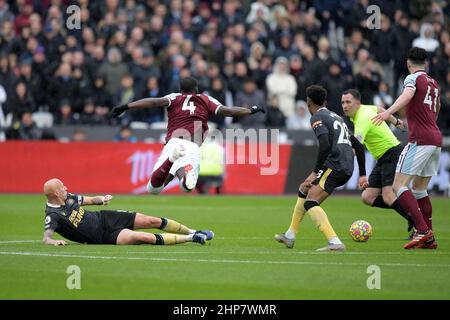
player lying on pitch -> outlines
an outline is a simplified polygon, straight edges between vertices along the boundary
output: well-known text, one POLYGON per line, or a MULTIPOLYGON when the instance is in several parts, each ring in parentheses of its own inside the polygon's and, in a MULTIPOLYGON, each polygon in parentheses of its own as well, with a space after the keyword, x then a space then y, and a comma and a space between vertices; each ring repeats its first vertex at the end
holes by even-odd
POLYGON ((120 210, 114 211, 92 211, 84 210, 83 205, 107 205, 112 199, 111 195, 91 197, 71 194, 67 192, 67 187, 58 179, 50 179, 44 185, 44 192, 47 198, 44 236, 43 240, 44 244, 55 245, 67 245, 66 241, 52 239, 54 232, 56 232, 65 238, 78 243, 132 245, 139 244, 170 245, 188 242, 195 242, 203 245, 214 236, 214 232, 207 230, 203 231, 191 229, 175 221, 165 218, 160 218, 133 212, 120 210), (154 229, 156 228, 168 232, 161 234, 133 231, 139 229, 154 229))

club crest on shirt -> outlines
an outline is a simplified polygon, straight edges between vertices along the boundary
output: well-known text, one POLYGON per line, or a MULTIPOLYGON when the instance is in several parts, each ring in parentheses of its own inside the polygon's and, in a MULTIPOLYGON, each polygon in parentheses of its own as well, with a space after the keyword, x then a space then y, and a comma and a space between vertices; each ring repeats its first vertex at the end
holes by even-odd
POLYGON ((317 120, 319 121, 315 121, 312 125, 312 128, 315 129, 317 127, 322 125, 322 121, 321 120, 317 120))

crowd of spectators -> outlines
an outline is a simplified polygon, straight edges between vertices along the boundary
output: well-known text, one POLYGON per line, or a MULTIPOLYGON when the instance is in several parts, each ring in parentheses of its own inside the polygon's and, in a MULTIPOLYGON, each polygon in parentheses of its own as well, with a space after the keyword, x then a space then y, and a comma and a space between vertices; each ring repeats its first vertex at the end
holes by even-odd
MULTIPOLYGON (((238 119, 236 125, 273 127, 293 129, 307 129, 309 116, 305 103, 305 88, 312 84, 321 84, 329 91, 328 108, 341 115, 340 98, 342 90, 353 87, 361 91, 363 103, 389 106, 402 90, 402 82, 407 73, 405 55, 410 46, 421 46, 430 54, 429 72, 441 85, 441 113, 439 124, 444 131, 450 129, 450 6, 446 0, 339 0, 287 0, 283 1, 265 0, 256 1, 234 0, 217 1, 183 0, 106 0, 102 1, 28 0, 0 1, 0 127, 12 127, 11 138, 36 139, 34 119, 36 114, 50 114, 50 119, 39 117, 40 122, 61 125, 115 125, 119 128, 136 121, 151 124, 166 121, 165 111, 161 109, 132 112, 114 122, 107 115, 112 107, 145 97, 155 97, 178 91, 178 79, 190 75, 198 78, 201 92, 206 92, 226 105, 248 106, 259 105, 267 109, 266 115, 238 119), (379 28, 373 28, 373 11, 367 10, 370 5, 377 5, 381 10, 379 28), (72 29, 73 11, 66 8, 75 4, 79 9, 79 28, 72 29)), ((220 127, 235 124, 213 116, 210 120, 220 127)))

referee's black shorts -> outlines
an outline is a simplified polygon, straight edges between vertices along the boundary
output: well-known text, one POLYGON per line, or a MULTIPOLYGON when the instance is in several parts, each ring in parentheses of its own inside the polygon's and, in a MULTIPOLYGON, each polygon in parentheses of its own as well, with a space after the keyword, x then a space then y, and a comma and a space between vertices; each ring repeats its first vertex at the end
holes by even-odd
POLYGON ((133 230, 136 213, 134 212, 118 210, 117 211, 107 210, 101 210, 100 213, 103 225, 102 244, 116 244, 117 238, 120 232, 124 229, 128 229, 133 230))
POLYGON ((332 168, 323 167, 318 173, 316 179, 312 184, 318 185, 329 194, 332 194, 335 188, 339 187, 347 183, 352 176, 343 171, 330 169, 332 168))
POLYGON ((377 162, 368 179, 369 184, 369 188, 382 188, 388 186, 392 186, 394 180, 396 168, 399 158, 403 149, 404 148, 400 145, 393 147, 387 151, 383 155, 377 162))

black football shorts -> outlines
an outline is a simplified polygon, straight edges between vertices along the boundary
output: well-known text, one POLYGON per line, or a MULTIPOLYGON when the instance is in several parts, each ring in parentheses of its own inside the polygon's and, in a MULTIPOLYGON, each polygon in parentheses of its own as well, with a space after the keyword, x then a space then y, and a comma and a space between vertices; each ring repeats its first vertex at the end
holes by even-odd
POLYGON ((403 149, 402 145, 398 145, 386 151, 384 155, 378 160, 368 179, 369 184, 369 188, 382 188, 388 186, 392 186, 394 180, 396 168, 398 161, 403 149))
POLYGON ((102 244, 116 244, 117 238, 120 232, 124 229, 128 229, 133 230, 136 213, 135 212, 123 211, 119 210, 115 211, 105 210, 100 211, 103 225, 103 229, 102 244))
POLYGON ((339 187, 347 183, 352 176, 344 172, 331 169, 332 168, 322 167, 322 169, 317 173, 317 177, 313 184, 318 185, 329 194, 332 194, 335 188, 339 187))

